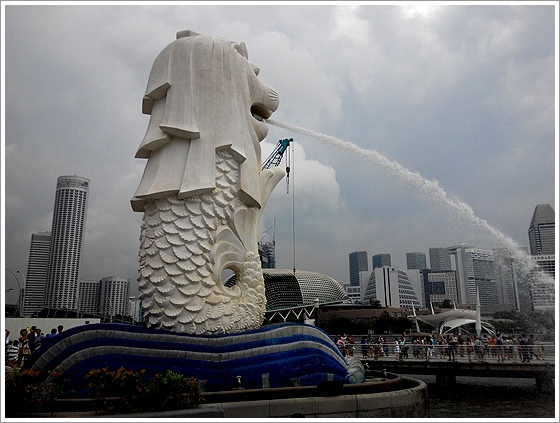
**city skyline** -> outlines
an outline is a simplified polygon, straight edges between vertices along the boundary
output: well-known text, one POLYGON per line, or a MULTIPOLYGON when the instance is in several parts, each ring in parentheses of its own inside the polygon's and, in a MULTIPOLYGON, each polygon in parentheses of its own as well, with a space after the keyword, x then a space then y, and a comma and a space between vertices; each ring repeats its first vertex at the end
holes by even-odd
MULTIPOLYGON (((554 86, 557 73, 555 5, 419 5, 241 6, 69 6, 7 5, 3 2, 4 27, 5 99, 2 149, 3 171, 3 251, 5 266, 16 274, 26 272, 32 234, 47 231, 52 220, 52 186, 58 175, 81 174, 92 180, 80 277, 87 279, 116 275, 129 278, 135 290, 141 215, 132 212, 129 201, 137 186, 145 163, 133 157, 146 129, 147 119, 141 112, 141 102, 154 56, 184 29, 246 42, 250 60, 261 68, 260 78, 280 93, 280 107, 271 119, 298 125, 346 140, 368 150, 374 150, 427 179, 438 181, 449 197, 466 202, 478 216, 522 246, 530 246, 527 233, 535 205, 550 204, 558 214, 558 137, 554 126, 558 114, 554 86)), ((350 251, 389 252, 396 267, 406 268, 406 252, 428 253, 429 248, 467 243, 477 248, 502 248, 493 236, 442 209, 441 205, 399 181, 395 175, 331 148, 314 139, 270 125, 268 138, 262 145, 262 158, 266 158, 280 138, 293 137, 294 158, 289 188, 281 181, 263 212, 262 233, 275 222, 276 267, 318 272, 348 284, 348 255, 350 251)), ((18 288, 8 271, 5 288, 18 288)))

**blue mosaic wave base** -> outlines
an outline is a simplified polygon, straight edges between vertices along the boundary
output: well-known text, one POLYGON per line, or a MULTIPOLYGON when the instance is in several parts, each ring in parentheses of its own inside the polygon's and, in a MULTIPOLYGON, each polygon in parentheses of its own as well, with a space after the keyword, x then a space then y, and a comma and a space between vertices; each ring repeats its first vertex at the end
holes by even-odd
POLYGON ((52 339, 46 339, 40 349, 33 355, 31 369, 47 372, 56 368, 63 371, 71 386, 78 386, 88 372, 93 369, 106 367, 113 371, 123 366, 128 370, 145 370, 149 376, 169 370, 204 381, 205 390, 210 392, 228 390, 239 386, 237 376, 241 376, 241 387, 248 389, 286 387, 293 386, 296 378, 302 386, 314 386, 325 380, 349 382, 348 364, 328 334, 315 326, 293 323, 285 323, 265 326, 255 331, 228 335, 196 336, 119 324, 90 324, 66 330, 52 339))

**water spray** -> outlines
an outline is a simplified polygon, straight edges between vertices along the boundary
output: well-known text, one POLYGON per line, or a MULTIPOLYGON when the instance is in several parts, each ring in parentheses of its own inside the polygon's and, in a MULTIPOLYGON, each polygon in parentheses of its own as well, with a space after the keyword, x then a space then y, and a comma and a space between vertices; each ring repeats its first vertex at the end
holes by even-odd
MULTIPOLYGON (((389 160, 376 151, 364 149, 350 142, 301 127, 272 120, 265 120, 269 124, 308 136, 319 140, 339 149, 357 156, 368 163, 384 168, 399 178, 406 184, 414 187, 419 190, 422 195, 435 200, 470 223, 487 231, 491 234, 503 245, 522 267, 520 270, 527 275, 535 269, 535 265, 527 254, 523 252, 513 239, 504 234, 484 220, 476 216, 472 208, 464 202, 450 198, 437 181, 431 181, 424 178, 417 172, 413 172, 394 161, 389 160)), ((553 277, 541 271, 538 278, 543 282, 554 284, 553 277)))

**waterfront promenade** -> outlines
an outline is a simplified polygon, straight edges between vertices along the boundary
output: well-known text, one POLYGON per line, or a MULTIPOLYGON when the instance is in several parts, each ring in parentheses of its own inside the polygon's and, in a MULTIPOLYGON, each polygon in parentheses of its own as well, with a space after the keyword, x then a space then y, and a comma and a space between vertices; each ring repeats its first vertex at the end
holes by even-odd
POLYGON ((462 356, 457 353, 454 360, 450 360, 445 354, 435 353, 430 357, 414 357, 410 352, 407 357, 397 360, 394 354, 377 358, 363 356, 359 351, 355 351, 354 355, 360 358, 367 370, 385 371, 391 373, 413 375, 436 375, 436 384, 443 385, 455 384, 457 376, 480 377, 534 378, 538 389, 547 392, 554 390, 555 364, 555 349, 553 344, 545 345, 545 354, 543 359, 539 360, 535 358, 528 362, 524 362, 516 356, 510 359, 500 360, 487 353, 482 360, 474 359, 472 355, 470 362, 466 353, 462 356))

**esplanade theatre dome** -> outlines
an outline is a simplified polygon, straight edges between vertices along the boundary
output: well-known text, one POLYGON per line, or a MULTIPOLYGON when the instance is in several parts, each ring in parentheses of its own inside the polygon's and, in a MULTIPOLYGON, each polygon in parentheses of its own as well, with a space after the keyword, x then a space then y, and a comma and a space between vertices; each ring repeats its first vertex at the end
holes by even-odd
POLYGON ((265 288, 267 303, 266 307, 267 311, 303 306, 313 305, 316 298, 323 304, 346 301, 348 297, 342 285, 334 279, 325 275, 313 272, 296 270, 295 275, 292 270, 282 269, 263 269, 265 288))

